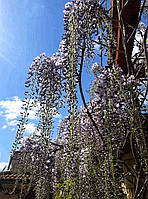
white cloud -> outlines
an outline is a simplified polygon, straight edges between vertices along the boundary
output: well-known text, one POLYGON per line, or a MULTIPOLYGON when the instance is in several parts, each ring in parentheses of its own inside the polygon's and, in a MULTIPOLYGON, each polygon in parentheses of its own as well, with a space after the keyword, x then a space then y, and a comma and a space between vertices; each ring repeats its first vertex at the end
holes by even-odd
POLYGON ((4 169, 5 165, 7 167, 8 166, 8 162, 0 162, 0 171, 4 169))
POLYGON ((29 135, 34 133, 36 128, 34 123, 29 123, 25 125, 25 135, 28 135, 29 133, 29 135))
POLYGON ((12 121, 8 122, 8 125, 11 126, 17 126, 18 122, 17 120, 10 120, 12 121))
MULTIPOLYGON (((20 116, 20 113, 22 110, 21 106, 22 108, 23 103, 19 97, 17 96, 4 100, 0 101, 0 116, 5 118, 5 124, 1 127, 4 129, 6 129, 8 127, 14 127, 10 130, 13 131, 15 131, 18 123, 18 120, 20 116)), ((38 119, 36 115, 38 108, 39 107, 33 107, 31 111, 30 109, 28 112, 29 114, 28 119, 32 120, 30 121, 38 119)), ((35 126, 32 122, 26 125, 26 131, 27 133, 31 132, 30 133, 34 132, 35 128, 35 126)), ((34 100, 30 101, 33 102, 33 101, 34 100)))
MULTIPOLYGON (((2 128, 4 129, 10 127, 12 128, 11 131, 16 131, 17 124, 19 123, 18 119, 20 118, 20 113, 23 112, 22 108, 23 103, 19 97, 17 96, 4 100, 0 101, 0 116, 5 118, 5 124, 3 124, 2 128)), ((26 127, 25 133, 26 135, 31 134, 35 131, 36 127, 35 128, 35 123, 37 123, 38 118, 36 114, 39 108, 39 106, 35 106, 37 107, 33 107, 31 111, 30 109, 28 112, 29 113, 28 117, 29 121, 27 125, 26 123, 25 129, 26 127)), ((56 113, 55 118, 61 118, 61 114, 57 114, 56 113)), ((33 103, 33 100, 31 100, 31 103, 33 103)))
POLYGON ((7 128, 7 125, 3 125, 2 128, 5 129, 7 128))
MULTIPOLYGON (((17 96, 11 98, 6 100, 0 101, 0 106, 1 112, 0 110, 0 115, 5 117, 5 119, 9 121, 10 120, 17 119, 17 117, 19 117, 21 110, 22 112, 22 110, 21 106, 22 108, 23 103, 19 97, 17 96)), ((29 115, 28 118, 33 120, 36 119, 37 119, 36 113, 37 111, 37 107, 33 107, 35 108, 32 108, 32 110, 28 111, 29 115)))
POLYGON ((21 110, 22 103, 20 99, 16 96, 11 99, 0 101, 0 108, 2 109, 1 114, 2 115, 8 120, 12 119, 16 119, 19 115, 21 110))

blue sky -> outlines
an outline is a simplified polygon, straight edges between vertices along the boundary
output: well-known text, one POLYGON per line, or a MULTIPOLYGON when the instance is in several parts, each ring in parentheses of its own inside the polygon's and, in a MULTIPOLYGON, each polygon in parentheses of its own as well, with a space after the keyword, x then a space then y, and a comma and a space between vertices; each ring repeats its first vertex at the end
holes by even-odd
MULTIPOLYGON (((33 58, 39 55, 43 52, 50 56, 57 51, 63 32, 63 11, 65 3, 69 1, 65 0, 37 0, 33 1, 27 0, 0 0, 0 163, 0 168, 4 166, 5 162, 8 162, 9 158, 9 154, 15 135, 17 129, 16 125, 20 110, 21 102, 24 96, 24 90, 25 92, 24 84, 27 73, 29 67, 32 62, 33 58)), ((33 110, 30 119, 34 120, 36 119, 33 110)), ((34 128, 33 124, 27 127, 28 131, 34 128)))
MULTIPOLYGON (((22 102, 24 95, 25 90, 24 83, 25 82, 29 66, 30 66, 34 58, 44 52, 49 56, 50 56, 58 50, 61 39, 64 32, 63 23, 63 13, 64 7, 68 0, 37 0, 33 1, 27 0, 0 0, 0 171, 9 160, 10 152, 15 136, 17 129, 17 123, 21 109, 22 102)), ((37 120, 34 109, 30 113, 30 123, 26 127, 26 136, 33 132, 35 128, 35 124, 37 120)), ((84 71, 82 78, 84 82, 83 87, 88 89, 87 87, 88 83, 92 77, 88 78, 88 77, 84 71), (86 80, 87 84, 84 84, 86 80)), ((60 123, 61 117, 66 113, 62 113, 62 116, 60 115, 55 118, 56 124, 60 123)), ((86 92, 85 94, 87 97, 88 95, 86 92)), ((80 105, 82 104, 80 99, 80 105)))
MULTIPOLYGON (((56 52, 58 49, 60 41, 64 32, 63 27, 63 12, 64 6, 69 0, 36 0, 32 1, 28 0, 0 0, 0 171, 9 160, 9 155, 16 132, 17 128, 17 121, 21 108, 21 101, 24 97, 24 93, 25 89, 24 84, 29 66, 32 62, 33 58, 39 55, 44 52, 49 56, 56 52)), ((32 122, 26 128, 26 134, 34 130, 34 122, 36 122, 35 110, 30 111, 30 119, 32 122)), ((85 73, 83 73, 83 81, 86 80, 87 84, 84 82, 83 86, 85 89, 88 84, 85 73)), ((56 120, 59 121, 62 117, 57 116, 56 120)))

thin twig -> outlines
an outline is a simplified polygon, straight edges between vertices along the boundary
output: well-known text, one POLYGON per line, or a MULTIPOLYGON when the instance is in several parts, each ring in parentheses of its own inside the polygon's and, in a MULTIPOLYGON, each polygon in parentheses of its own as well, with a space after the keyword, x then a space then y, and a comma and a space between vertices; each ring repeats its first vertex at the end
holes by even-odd
POLYGON ((143 196, 145 191, 146 191, 148 184, 148 178, 146 178, 146 179, 138 195, 137 194, 137 199, 140 198, 138 199, 144 198, 141 196, 143 196))
POLYGON ((148 58, 148 54, 146 45, 147 41, 146 42, 148 33, 148 26, 147 28, 144 35, 144 52, 146 60, 147 69, 146 73, 147 73, 146 75, 148 75, 148 58))
POLYGON ((147 78, 147 83, 146 90, 144 96, 144 97, 140 105, 140 109, 142 107, 147 97, 148 91, 148 80, 147 78))
POLYGON ((138 193, 140 183, 141 173, 141 167, 140 170, 139 170, 136 184, 135 192, 133 198, 134 199, 136 199, 136 197, 138 193))
POLYGON ((63 145, 58 144, 54 142, 52 142, 50 141, 51 144, 61 148, 63 148, 63 145))

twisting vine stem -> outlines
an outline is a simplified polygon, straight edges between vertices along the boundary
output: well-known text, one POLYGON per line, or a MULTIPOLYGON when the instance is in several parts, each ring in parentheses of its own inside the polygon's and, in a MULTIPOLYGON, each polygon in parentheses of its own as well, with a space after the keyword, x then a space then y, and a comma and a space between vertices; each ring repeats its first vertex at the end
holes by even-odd
POLYGON ((86 108, 87 112, 87 113, 89 117, 92 122, 93 125, 96 129, 101 139, 100 140, 100 144, 103 143, 103 137, 98 128, 97 125, 94 120, 91 114, 88 109, 85 99, 83 92, 82 85, 82 79, 81 81, 82 77, 82 71, 84 58, 85 50, 85 38, 83 41, 82 49, 81 60, 80 64, 79 79, 79 88, 82 100, 85 108, 86 108))

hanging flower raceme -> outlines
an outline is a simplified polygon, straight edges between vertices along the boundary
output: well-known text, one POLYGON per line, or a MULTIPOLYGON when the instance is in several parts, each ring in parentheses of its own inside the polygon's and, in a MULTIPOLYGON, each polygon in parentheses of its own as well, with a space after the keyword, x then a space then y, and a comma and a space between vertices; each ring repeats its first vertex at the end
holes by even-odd
MULTIPOLYGON (((121 186, 124 181, 123 174, 123 164, 121 157, 126 145, 129 144, 134 157, 137 156, 140 160, 136 160, 143 168, 143 172, 147 172, 145 131, 143 129, 141 110, 143 108, 146 97, 138 98, 142 94, 141 83, 132 76, 125 76, 119 67, 105 68, 103 66, 107 61, 102 61, 103 52, 108 54, 110 46, 109 40, 112 38, 108 6, 104 6, 106 1, 90 0, 73 0, 65 5, 64 16, 64 28, 65 32, 59 47, 58 53, 54 54, 49 57, 44 53, 35 59, 29 69, 26 85, 26 89, 22 115, 16 137, 13 150, 20 149, 21 156, 19 169, 18 173, 29 171, 31 176, 30 181, 30 187, 34 187, 37 199, 44 198, 48 198, 50 194, 54 199, 80 198, 85 199, 98 198, 102 199, 119 198, 125 198, 121 186), (101 60, 94 64, 92 70, 95 75, 95 79, 92 84, 91 92, 92 94, 91 101, 78 111, 78 105, 77 86, 81 87, 81 76, 83 65, 87 65, 88 62, 93 63, 96 56, 101 60), (20 145, 27 122, 28 110, 38 105, 38 123, 35 131, 32 136, 23 141, 22 145, 20 145), (60 139, 58 143, 52 143, 52 137, 54 121, 54 117, 59 113, 60 109, 67 103, 68 116, 60 123, 60 139), (99 46, 100 52, 96 48, 96 44, 99 46)), ((114 41, 112 41, 114 47, 114 41)))
POLYGON ((138 128, 142 123, 142 117, 135 100, 138 95, 140 82, 133 77, 124 75, 121 69, 116 67, 111 69, 104 69, 101 73, 95 80, 93 84, 93 89, 95 93, 95 97, 87 106, 88 109, 99 129, 99 133, 95 128, 87 113, 87 109, 83 108, 76 119, 77 125, 73 134, 73 140, 71 150, 71 154, 72 160, 71 164, 67 164, 70 161, 69 156, 71 142, 69 132, 70 122, 66 117, 62 124, 62 131, 63 135, 62 139, 63 147, 63 151, 60 151, 57 155, 55 171, 57 168, 59 173, 59 168, 61 168, 61 174, 56 182, 58 182, 57 187, 55 185, 55 191, 58 197, 68 197, 66 189, 70 189, 74 191, 70 193, 72 198, 74 192, 79 198, 101 198, 103 199, 108 197, 119 198, 125 197, 123 193, 122 183, 124 182, 123 177, 123 163, 120 158, 124 150, 127 137, 132 136, 134 141, 138 156, 143 162, 143 167, 147 168, 144 162, 146 149, 146 145, 139 140, 145 139, 143 136, 144 130, 136 132, 138 128), (99 135, 100 131, 103 137, 102 143, 100 143, 99 135), (65 184, 67 182, 72 183, 71 185, 65 184), (62 157, 59 162, 59 157, 62 157), (59 192, 62 191, 63 195, 59 192), (143 148, 145 152, 141 150, 143 148))

